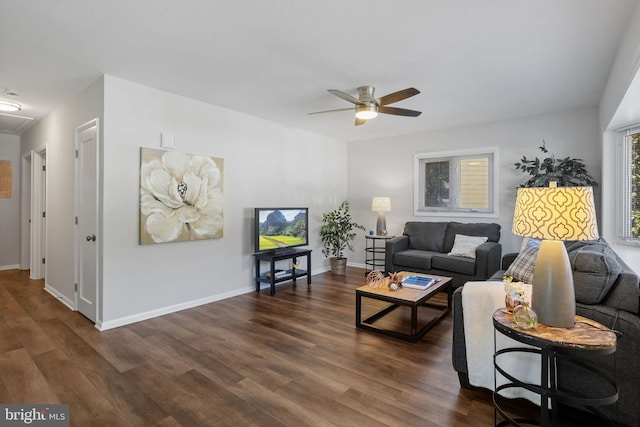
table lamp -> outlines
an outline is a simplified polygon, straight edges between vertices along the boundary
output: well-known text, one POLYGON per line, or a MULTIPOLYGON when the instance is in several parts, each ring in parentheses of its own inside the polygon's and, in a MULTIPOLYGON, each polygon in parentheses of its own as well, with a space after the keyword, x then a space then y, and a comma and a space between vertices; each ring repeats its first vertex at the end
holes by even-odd
POLYGON ((389 197, 373 197, 372 202, 372 206, 371 210, 378 213, 376 229, 376 235, 380 235, 383 236, 387 234, 386 225, 386 221, 384 212, 388 212, 391 211, 391 203, 389 197))
POLYGON ((575 294, 572 270, 563 240, 593 240, 598 238, 598 233, 592 187, 556 187, 554 182, 549 187, 535 188, 519 188, 518 190, 512 230, 514 234, 539 239, 541 242, 535 264, 532 287, 531 308, 537 313, 538 322, 548 326, 567 328, 573 327, 575 322, 575 294))

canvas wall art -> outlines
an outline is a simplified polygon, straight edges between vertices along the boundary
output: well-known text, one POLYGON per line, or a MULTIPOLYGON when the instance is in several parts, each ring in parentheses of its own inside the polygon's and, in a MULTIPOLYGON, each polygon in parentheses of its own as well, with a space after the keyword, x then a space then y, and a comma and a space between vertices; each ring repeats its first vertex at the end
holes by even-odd
POLYGON ((209 239, 223 238, 223 159, 214 157, 150 148, 141 148, 140 157, 140 244, 151 244, 209 239))
POLYGON ((12 162, 5 160, 0 160, 0 198, 11 198, 12 180, 12 162))

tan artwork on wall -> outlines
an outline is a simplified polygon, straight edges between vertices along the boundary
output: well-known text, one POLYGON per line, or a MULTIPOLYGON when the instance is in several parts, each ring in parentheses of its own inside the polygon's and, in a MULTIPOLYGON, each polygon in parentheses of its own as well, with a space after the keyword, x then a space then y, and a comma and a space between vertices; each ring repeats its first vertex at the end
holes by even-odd
POLYGON ((12 190, 12 162, 5 160, 0 160, 0 198, 10 198, 12 190))
POLYGON ((150 148, 141 148, 140 185, 140 244, 150 244, 223 238, 223 159, 219 158, 150 148))

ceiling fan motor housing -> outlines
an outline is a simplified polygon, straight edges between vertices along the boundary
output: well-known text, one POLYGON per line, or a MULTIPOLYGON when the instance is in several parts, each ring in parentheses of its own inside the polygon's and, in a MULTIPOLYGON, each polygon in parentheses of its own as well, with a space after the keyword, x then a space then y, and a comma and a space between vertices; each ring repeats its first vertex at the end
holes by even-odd
POLYGON ((375 102, 374 93, 375 88, 372 86, 362 86, 358 88, 359 95, 359 99, 364 102, 375 102))

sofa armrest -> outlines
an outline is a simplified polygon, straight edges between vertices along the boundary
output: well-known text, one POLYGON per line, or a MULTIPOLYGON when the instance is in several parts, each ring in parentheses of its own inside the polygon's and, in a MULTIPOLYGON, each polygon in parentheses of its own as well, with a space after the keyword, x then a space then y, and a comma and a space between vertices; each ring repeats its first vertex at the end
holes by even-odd
POLYGON ((476 248, 476 277, 487 279, 494 273, 500 269, 500 263, 502 252, 502 247, 500 243, 496 242, 486 242, 476 248))
POLYGON ((386 241, 385 248, 385 272, 394 272, 393 263, 393 254, 405 250, 409 249, 409 237, 405 235, 397 236, 386 241))
POLYGON ((513 253, 509 253, 505 254, 502 258, 502 262, 501 269, 506 271, 510 265, 511 265, 518 255, 518 254, 519 253, 515 252, 513 253))
MULTIPOLYGON (((453 292, 453 332, 452 355, 452 362, 454 369, 458 373, 460 378, 464 377, 459 374, 464 374, 465 377, 468 377, 468 373, 465 336, 464 331, 464 318, 462 304, 462 293, 463 285, 453 292)), ((468 387, 468 381, 467 379, 463 385, 461 380, 461 385, 468 387)))

